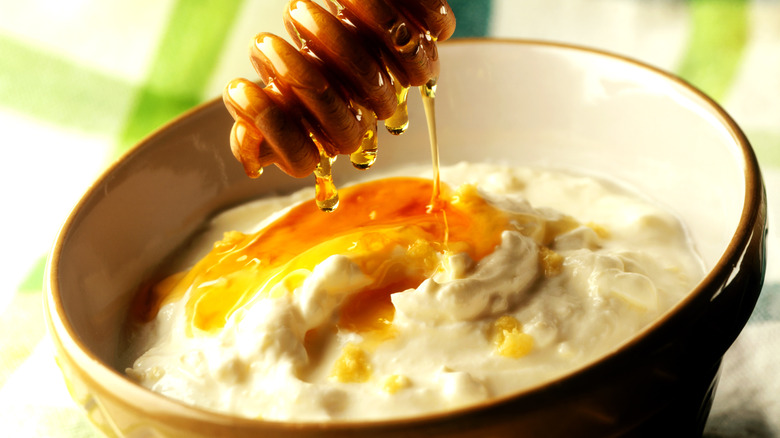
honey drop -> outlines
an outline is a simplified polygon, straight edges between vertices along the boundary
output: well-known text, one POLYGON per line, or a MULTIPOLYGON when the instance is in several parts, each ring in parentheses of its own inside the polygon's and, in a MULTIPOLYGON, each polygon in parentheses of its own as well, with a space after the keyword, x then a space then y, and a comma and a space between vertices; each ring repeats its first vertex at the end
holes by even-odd
POLYGON ((371 167, 374 163, 376 159, 378 143, 377 132, 377 124, 376 119, 374 119, 373 126, 365 133, 360 146, 357 151, 356 151, 350 155, 350 160, 354 167, 360 170, 365 170, 371 167))
POLYGON ((320 152, 320 161, 314 172, 315 178, 315 202, 320 210, 326 212, 332 212, 338 207, 339 201, 338 191, 333 181, 332 174, 332 164, 335 160, 335 157, 329 157, 322 149, 320 152))
POLYGON ((389 118, 384 121, 385 126, 389 133, 395 135, 399 135, 405 132, 409 126, 408 103, 408 95, 409 87, 404 87, 395 79, 394 84, 398 105, 394 114, 389 118))

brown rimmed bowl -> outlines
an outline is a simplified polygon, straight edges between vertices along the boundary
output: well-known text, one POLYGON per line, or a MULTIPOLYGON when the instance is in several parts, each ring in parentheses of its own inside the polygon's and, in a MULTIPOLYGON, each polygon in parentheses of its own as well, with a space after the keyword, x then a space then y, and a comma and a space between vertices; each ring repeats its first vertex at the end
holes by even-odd
MULTIPOLYGON (((748 141, 734 121, 708 97, 680 79, 639 62, 590 49, 532 41, 462 40, 440 45, 442 67, 437 96, 437 115, 442 161, 498 161, 525 165, 576 168, 617 178, 669 207, 687 223, 709 272, 683 301, 617 350, 573 372, 528 390, 456 411, 397 420, 343 423, 288 423, 253 420, 209 412, 173 401, 136 385, 118 370, 122 329, 131 299, 143 280, 217 212, 249 199, 292 191, 313 184, 311 179, 296 180, 270 168, 259 180, 249 180, 229 152, 228 139, 232 120, 218 99, 177 118, 132 149, 97 180, 69 215, 55 242, 46 275, 46 314, 58 361, 73 398, 83 406, 90 420, 108 436, 148 437, 361 436, 455 436, 684 436, 701 434, 714 395, 722 357, 746 323, 760 292, 765 269, 766 202, 760 171, 748 141)), ((402 137, 381 136, 378 169, 429 162, 427 133, 419 99, 410 99, 412 127, 402 137)), ((343 161, 335 170, 338 182, 356 175, 343 161)))

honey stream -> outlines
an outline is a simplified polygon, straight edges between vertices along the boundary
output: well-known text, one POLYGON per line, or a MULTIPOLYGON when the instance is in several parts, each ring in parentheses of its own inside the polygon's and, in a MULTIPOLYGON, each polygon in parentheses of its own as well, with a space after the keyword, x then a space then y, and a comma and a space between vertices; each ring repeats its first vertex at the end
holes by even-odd
POLYGON ((420 88, 423 103, 425 111, 429 137, 432 163, 433 191, 432 191, 430 208, 434 210, 440 207, 441 199, 440 163, 439 156, 438 139, 435 120, 435 96, 437 79, 434 78, 420 88))

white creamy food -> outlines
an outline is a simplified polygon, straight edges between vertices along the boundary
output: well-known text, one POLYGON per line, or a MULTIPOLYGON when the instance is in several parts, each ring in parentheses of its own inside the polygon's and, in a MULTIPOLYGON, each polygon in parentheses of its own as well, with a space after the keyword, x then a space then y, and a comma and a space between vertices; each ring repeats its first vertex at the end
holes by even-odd
MULTIPOLYGON (((230 287, 232 280, 219 279, 183 288, 183 295, 163 301, 151 320, 136 331, 129 354, 134 361, 126 373, 151 390, 193 405, 252 418, 303 421, 355 420, 405 417, 452 409, 528 388, 576 369, 617 348, 685 296, 703 276, 703 266, 678 218, 653 203, 607 181, 558 171, 479 164, 462 164, 442 169, 442 179, 455 191, 454 202, 471 202, 479 197, 488 201, 489 209, 500 209, 506 229, 496 230, 497 245, 476 262, 462 244, 434 246, 398 227, 397 242, 413 242, 406 247, 395 244, 395 232, 381 232, 384 244, 375 246, 396 262, 384 271, 385 283, 401 289, 389 295, 394 313, 367 324, 360 322, 361 304, 371 313, 372 300, 355 304, 354 296, 369 289, 378 272, 365 267, 378 264, 370 243, 361 255, 326 254, 311 270, 300 263, 265 281, 267 292, 230 304, 213 318, 188 310, 188 299, 202 287, 230 287), (390 280, 412 276, 399 265, 432 266, 431 276, 412 288, 390 280), (356 322, 345 323, 345 314, 352 312, 356 322)), ((216 218, 182 263, 194 265, 226 231, 256 232, 284 213, 279 211, 306 197, 300 193, 287 197, 260 200, 229 211, 216 218)), ((493 214, 481 207, 487 221, 485 233, 491 232, 493 214)), ((446 218, 452 222, 449 239, 457 234, 454 212, 446 218)), ((239 238, 228 234, 220 245, 233 244, 239 238)), ((180 275, 169 280, 171 284, 184 281, 180 275)), ((297 236, 318 231, 301 229, 297 236)))

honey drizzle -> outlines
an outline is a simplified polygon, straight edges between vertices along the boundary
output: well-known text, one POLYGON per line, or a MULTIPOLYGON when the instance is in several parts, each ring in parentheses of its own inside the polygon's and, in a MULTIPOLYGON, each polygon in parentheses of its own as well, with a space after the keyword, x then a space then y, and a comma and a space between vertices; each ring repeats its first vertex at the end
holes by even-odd
POLYGON ((433 191, 429 208, 430 211, 437 211, 442 208, 440 170, 440 165, 438 143, 435 119, 435 98, 437 78, 433 78, 424 85, 420 86, 420 90, 425 111, 430 143, 433 177, 433 191))
POLYGON ((372 330, 387 326, 395 313, 389 298, 392 293, 414 287, 439 270, 439 256, 448 253, 466 253, 476 262, 492 251, 500 241, 501 231, 510 226, 506 215, 482 199, 473 186, 463 186, 455 192, 442 185, 442 209, 436 212, 429 212, 429 197, 433 184, 430 179, 390 178, 348 187, 342 190, 342 207, 330 214, 322 215, 313 201, 300 204, 254 235, 231 232, 189 271, 171 276, 140 293, 133 311, 137 321, 152 320, 162 304, 180 299, 189 293, 185 306, 190 336, 198 331, 212 332, 223 327, 231 314, 257 300, 276 297, 296 289, 316 266, 334 253, 345 255, 374 281, 363 290, 356 293, 342 312, 341 327, 351 331, 372 330))

